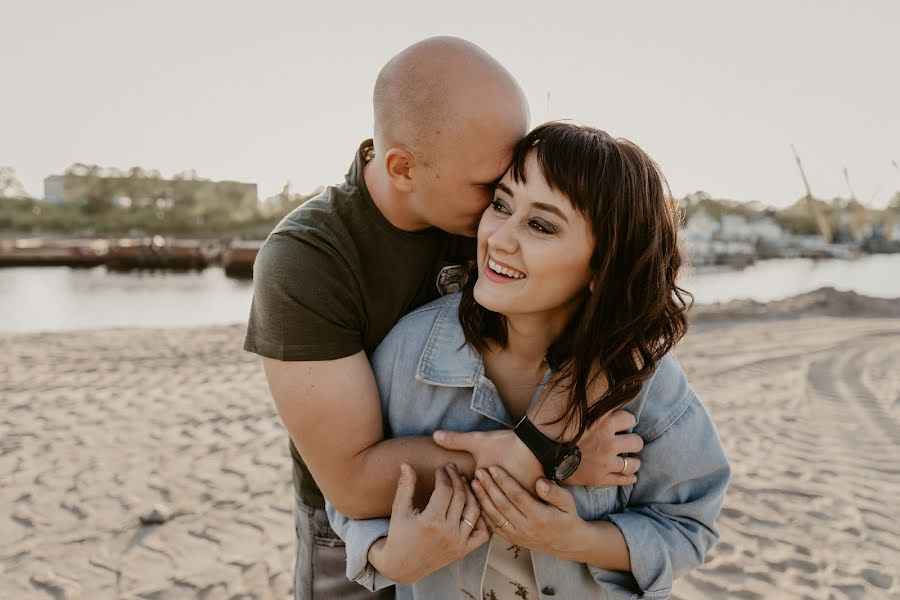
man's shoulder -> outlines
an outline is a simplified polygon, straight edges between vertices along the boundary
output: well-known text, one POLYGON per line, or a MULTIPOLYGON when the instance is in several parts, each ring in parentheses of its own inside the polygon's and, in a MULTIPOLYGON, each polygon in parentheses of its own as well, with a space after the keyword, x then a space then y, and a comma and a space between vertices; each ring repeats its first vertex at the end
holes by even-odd
POLYGON ((343 268, 345 264, 344 254, 346 250, 345 246, 352 237, 347 224, 341 217, 340 204, 352 201, 353 191, 335 187, 329 187, 320 194, 294 209, 277 224, 261 247, 257 257, 256 268, 269 268, 266 270, 289 271, 302 270, 304 265, 310 266, 310 262, 328 262, 343 268))
POLYGON ((327 187, 319 194, 295 208, 282 219, 273 230, 271 234, 282 234, 290 236, 298 234, 307 234, 316 232, 326 236, 333 235, 346 229, 347 225, 345 215, 347 207, 355 202, 360 195, 358 188, 341 185, 327 187))
POLYGON ((448 314, 456 316, 461 296, 460 292, 443 296, 412 311, 400 319, 394 326, 376 350, 373 361, 380 356, 395 355, 401 348, 408 352, 421 353, 439 319, 445 319, 448 314))

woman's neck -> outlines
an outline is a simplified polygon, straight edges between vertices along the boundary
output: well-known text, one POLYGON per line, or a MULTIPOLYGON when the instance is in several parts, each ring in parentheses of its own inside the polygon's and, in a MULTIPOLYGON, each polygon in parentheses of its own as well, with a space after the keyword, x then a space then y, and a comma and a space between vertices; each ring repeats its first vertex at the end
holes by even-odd
POLYGON ((535 369, 543 366, 549 348, 562 333, 577 308, 577 302, 573 302, 566 306, 560 307, 551 312, 510 315, 506 316, 507 340, 506 346, 502 351, 514 363, 526 368, 530 366, 535 369))

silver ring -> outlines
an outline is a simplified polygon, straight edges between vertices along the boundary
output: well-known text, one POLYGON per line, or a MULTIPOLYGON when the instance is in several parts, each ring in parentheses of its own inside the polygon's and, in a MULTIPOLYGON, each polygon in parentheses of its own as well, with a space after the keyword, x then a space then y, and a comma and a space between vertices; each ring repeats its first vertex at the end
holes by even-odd
POLYGON ((466 518, 462 518, 462 522, 469 526, 470 528, 474 530, 475 529, 475 525, 467 519, 466 518))
POLYGON ((502 527, 504 527, 509 524, 509 519, 507 519, 504 524, 501 525, 496 528, 499 530, 504 528, 502 527))
POLYGON ((628 462, 626 457, 622 456, 623 462, 623 467, 619 473, 619 474, 624 475, 626 470, 628 466, 628 462))

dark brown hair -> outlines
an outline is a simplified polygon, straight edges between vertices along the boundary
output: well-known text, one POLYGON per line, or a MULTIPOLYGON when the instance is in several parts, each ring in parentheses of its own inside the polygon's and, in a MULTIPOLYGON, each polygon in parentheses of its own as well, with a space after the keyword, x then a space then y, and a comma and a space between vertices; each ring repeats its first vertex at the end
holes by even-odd
MULTIPOLYGON (((516 146, 511 167, 513 179, 524 184, 526 156, 535 151, 539 168, 550 187, 563 193, 592 226, 596 246, 591 258, 593 293, 587 294, 559 338, 549 347, 546 358, 554 374, 552 386, 561 386, 571 397, 566 411, 556 422, 565 420, 566 428, 575 425, 576 441, 595 420, 633 399, 665 354, 682 338, 687 329, 686 313, 694 297, 676 284, 682 260, 677 238, 681 215, 664 178, 655 162, 635 144, 593 128, 562 122, 551 122, 534 129, 516 146), (588 392, 598 375, 606 378, 607 390, 600 398, 588 398, 588 392)), ((479 305, 472 296, 477 273, 473 271, 463 292, 459 315, 467 343, 480 352, 487 351, 490 339, 504 348, 507 343, 506 318, 479 305)))

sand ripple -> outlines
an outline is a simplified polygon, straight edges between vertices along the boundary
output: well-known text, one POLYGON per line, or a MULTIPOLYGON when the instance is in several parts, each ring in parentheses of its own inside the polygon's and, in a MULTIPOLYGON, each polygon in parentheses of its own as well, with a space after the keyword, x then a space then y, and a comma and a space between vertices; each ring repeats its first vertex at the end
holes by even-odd
MULTIPOLYGON (((257 358, 239 351, 243 331, 239 326, 173 330, 130 330, 0 335, 0 481, 0 598, 288 598, 294 537, 290 512, 290 471, 284 434, 268 396, 257 358), (164 504, 164 525, 142 525, 139 518, 164 504)), ((714 417, 735 468, 734 480, 721 520, 722 540, 704 567, 676 583, 676 597, 685 600, 700 598, 900 598, 900 528, 896 514, 900 503, 900 319, 819 318, 700 322, 678 350, 679 358, 714 417)))
POLYGON ((4 482, 0 496, 5 515, 0 515, 0 598, 233 598, 287 598, 290 591, 294 537, 290 512, 290 475, 285 436, 269 399, 257 358, 239 351, 242 332, 238 326, 164 331, 120 331, 0 336, 0 478, 4 482), (143 526, 138 518, 159 503, 170 508, 169 520, 163 525, 143 526))
POLYGON ((860 599, 900 597, 900 526, 897 515, 900 499, 900 320, 810 318, 772 322, 743 323, 726 327, 700 324, 678 350, 690 379, 710 409, 735 469, 733 481, 720 522, 723 538, 704 567, 676 583, 676 598, 841 598, 860 599))

